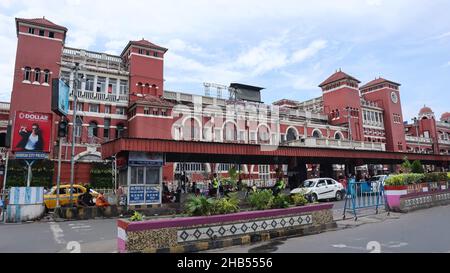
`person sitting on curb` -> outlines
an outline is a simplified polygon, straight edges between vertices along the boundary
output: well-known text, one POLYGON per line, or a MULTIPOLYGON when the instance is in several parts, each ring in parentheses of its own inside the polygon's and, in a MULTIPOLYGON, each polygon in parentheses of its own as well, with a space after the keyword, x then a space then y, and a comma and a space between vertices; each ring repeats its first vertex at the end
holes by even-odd
POLYGON ((109 203, 104 196, 103 192, 99 192, 99 194, 96 199, 95 205, 98 207, 107 207, 111 205, 109 203))

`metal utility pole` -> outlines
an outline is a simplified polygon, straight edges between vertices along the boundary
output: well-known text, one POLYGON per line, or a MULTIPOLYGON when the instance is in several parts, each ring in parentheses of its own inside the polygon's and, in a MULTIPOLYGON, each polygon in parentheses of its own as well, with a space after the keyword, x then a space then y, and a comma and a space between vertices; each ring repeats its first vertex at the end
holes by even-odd
POLYGON ((57 179, 56 198, 56 208, 59 208, 60 206, 60 186, 61 168, 61 150, 62 142, 63 138, 60 137, 58 141, 58 168, 57 179))
POLYGON ((74 179, 75 149, 75 135, 77 120, 77 103, 78 87, 78 83, 79 79, 78 77, 79 63, 76 63, 74 68, 73 68, 75 75, 74 74, 75 80, 74 78, 73 93, 74 98, 73 103, 73 123, 72 127, 71 160, 71 166, 70 185, 70 206, 73 206, 73 189, 74 179))

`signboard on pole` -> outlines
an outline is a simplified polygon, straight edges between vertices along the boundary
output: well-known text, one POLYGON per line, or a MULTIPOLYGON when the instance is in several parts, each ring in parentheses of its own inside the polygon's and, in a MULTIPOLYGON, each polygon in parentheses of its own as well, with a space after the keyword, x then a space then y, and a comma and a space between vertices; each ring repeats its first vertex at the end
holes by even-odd
POLYGON ((145 193, 146 191, 145 203, 148 204, 157 204, 161 203, 160 197, 160 193, 161 187, 158 185, 155 185, 151 186, 146 186, 145 193))
POLYGON ((69 106, 69 93, 70 87, 62 80, 58 78, 52 80, 52 111, 60 115, 66 116, 68 114, 69 106))
POLYGON ((29 159, 42 159, 47 158, 50 151, 50 143, 52 131, 52 114, 48 113, 41 113, 18 111, 16 111, 12 135, 12 151, 16 153, 16 158, 29 159))
POLYGON ((130 186, 129 189, 129 198, 128 198, 130 206, 131 205, 144 204, 145 202, 145 187, 143 186, 130 186))

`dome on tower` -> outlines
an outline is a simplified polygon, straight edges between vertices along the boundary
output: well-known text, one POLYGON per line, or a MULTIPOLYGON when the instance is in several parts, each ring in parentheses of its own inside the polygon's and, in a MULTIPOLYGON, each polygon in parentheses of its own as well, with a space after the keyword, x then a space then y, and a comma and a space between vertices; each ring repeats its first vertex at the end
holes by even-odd
POLYGON ((425 106, 420 110, 419 115, 430 114, 434 113, 433 112, 431 108, 426 106, 425 106))
POLYGON ((450 121, 450 112, 447 112, 443 113, 441 117, 441 121, 450 121))

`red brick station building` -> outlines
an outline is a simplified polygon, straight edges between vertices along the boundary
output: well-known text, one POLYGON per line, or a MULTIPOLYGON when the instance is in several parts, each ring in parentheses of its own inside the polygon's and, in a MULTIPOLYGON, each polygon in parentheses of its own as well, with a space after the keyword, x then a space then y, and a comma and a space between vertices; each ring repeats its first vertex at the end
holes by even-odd
MULTIPOLYGON (((399 83, 379 77, 363 85, 358 79, 339 70, 320 83, 321 96, 304 102, 286 99, 267 104, 261 101, 261 87, 231 83, 225 91, 230 91, 231 97, 211 96, 207 91, 205 96, 164 90, 164 59, 167 49, 145 40, 124 42, 124 49, 119 56, 65 46, 68 29, 44 18, 30 19, 17 18, 15 22, 18 39, 11 102, 0 102, 0 141, 4 143, 8 123, 13 124, 16 110, 51 113, 52 79, 60 77, 70 85, 69 135, 62 147, 62 183, 69 183, 71 143, 75 142, 76 152, 75 183, 89 183, 91 163, 111 159, 111 155, 116 155, 119 170, 118 181, 120 185, 155 183, 148 180, 173 181, 176 174, 185 172, 191 181, 208 180, 213 172, 225 177, 231 166, 237 166, 245 180, 264 184, 273 179, 277 168, 282 169, 288 176, 292 166, 302 162, 300 169, 306 171, 308 176, 320 175, 327 167, 330 175, 345 174, 345 165, 375 173, 393 171, 388 163, 396 163, 407 154, 410 159, 420 159, 430 163, 429 168, 448 168, 450 149, 450 112, 436 117, 431 108, 425 107, 419 110, 417 119, 413 123, 403 122, 399 83), (127 160, 142 158, 142 152, 157 161, 162 158, 163 167, 128 167, 127 160), (79 63, 78 73, 81 83, 77 91, 78 103, 74 106, 74 63, 79 63), (77 107, 78 119, 74 124, 72 117, 73 107, 77 107), (242 113, 229 111, 231 109, 244 109, 242 113), (75 140, 70 136, 75 129, 75 140), (360 160, 347 162, 354 157, 360 160), (279 148, 270 151, 275 145, 279 148)), ((57 163, 57 130, 60 117, 53 113, 53 133, 50 158, 57 163)), ((207 90, 215 85, 204 84, 207 90)))

